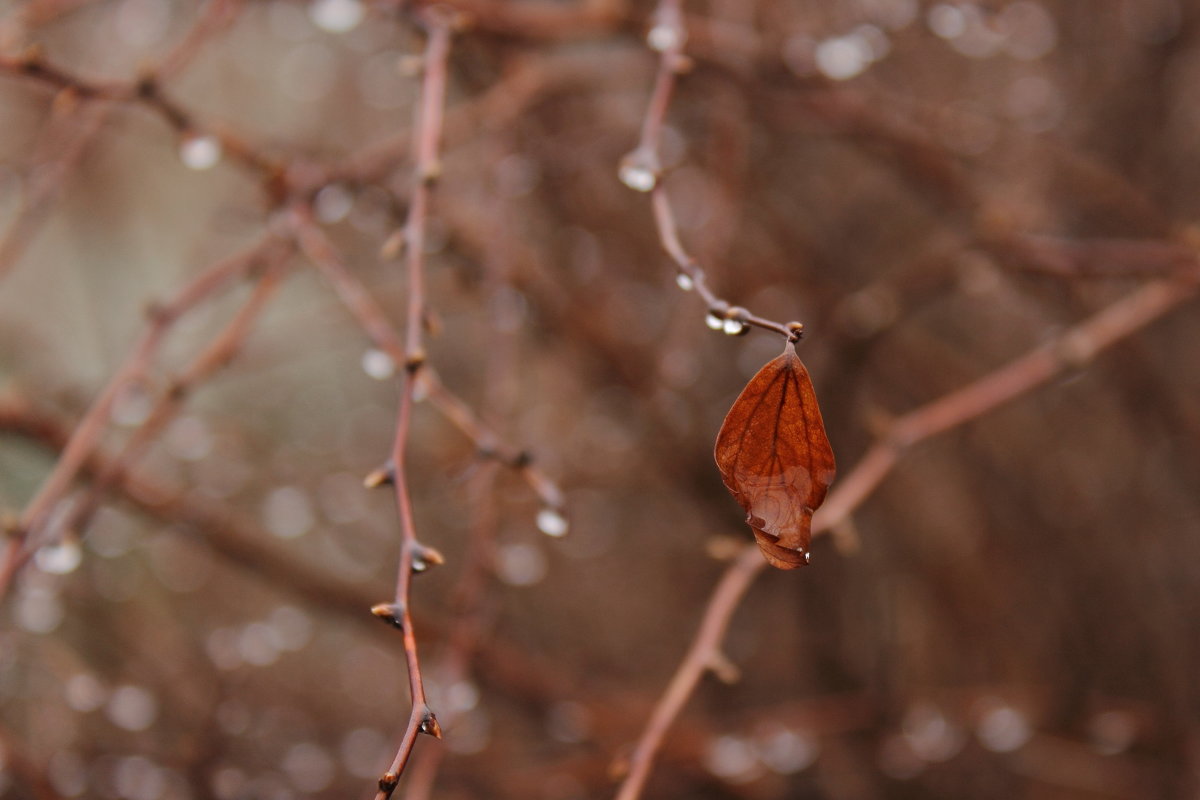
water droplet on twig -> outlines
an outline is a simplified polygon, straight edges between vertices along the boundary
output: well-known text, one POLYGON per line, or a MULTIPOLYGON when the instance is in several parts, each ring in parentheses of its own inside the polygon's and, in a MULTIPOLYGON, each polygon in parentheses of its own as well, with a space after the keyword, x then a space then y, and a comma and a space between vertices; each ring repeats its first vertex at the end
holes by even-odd
POLYGON ((656 153, 650 148, 639 147, 624 157, 621 162, 618 172, 619 180, 629 188, 639 192, 650 192, 657 186, 660 167, 656 153))
POLYGON ((81 546, 73 539, 66 539, 56 544, 46 545, 37 550, 35 557, 35 562, 38 568, 44 572, 59 575, 64 575, 72 572, 81 564, 82 557, 81 546))
POLYGON ((344 33, 356 28, 363 18, 365 11, 363 4, 358 0, 316 0, 309 6, 309 16, 315 26, 329 33, 344 33))
POLYGON ((222 156, 222 145, 218 138, 210 134, 187 134, 180 143, 179 156, 184 165, 193 170, 200 171, 207 170, 218 164, 222 156))
POLYGON ((689 291, 693 289, 695 285, 694 281, 690 276, 685 273, 679 273, 676 277, 676 282, 679 288, 684 291, 689 291))
POLYGON ((681 46, 686 35, 679 25, 661 23, 653 26, 647 33, 647 44, 652 50, 662 53, 681 46))
POLYGON ((362 368, 367 375, 377 380, 385 380, 391 378, 395 373, 395 363, 388 353, 378 349, 372 348, 364 352, 361 361, 362 368))
POLYGON ((568 532, 569 524, 565 516, 555 509, 549 508, 544 508, 538 512, 536 519, 537 528, 545 534, 554 537, 562 537, 568 532))

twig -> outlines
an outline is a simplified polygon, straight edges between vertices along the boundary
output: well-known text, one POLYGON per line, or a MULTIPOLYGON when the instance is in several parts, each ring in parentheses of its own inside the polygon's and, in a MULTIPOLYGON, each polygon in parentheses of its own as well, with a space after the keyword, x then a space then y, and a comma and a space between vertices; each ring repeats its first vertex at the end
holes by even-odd
MULTIPOLYGON (((994 409, 1041 386, 1065 371, 1082 368, 1104 349, 1138 331, 1197 294, 1195 281, 1161 281, 1150 283, 1105 308, 1050 341, 964 387, 898 417, 837 486, 813 520, 813 536, 828 532, 845 522, 889 474, 903 452, 919 442, 983 416, 994 409)), ((617 793, 617 800, 634 800, 639 797, 663 737, 707 669, 719 655, 720 644, 731 617, 745 591, 766 565, 755 545, 748 545, 723 576, 709 601, 696 636, 641 735, 630 761, 630 770, 617 793)))
POLYGON ((64 96, 57 99, 51 112, 51 117, 38 149, 43 157, 35 157, 27 191, 23 197, 19 211, 0 239, 0 279, 7 275, 24 254, 40 227, 49 217, 55 201, 86 151, 101 129, 109 111, 108 103, 80 102, 77 97, 64 96))
POLYGON ((412 709, 399 748, 388 770, 379 780, 378 800, 385 800, 392 795, 409 760, 418 734, 424 733, 441 739, 441 729, 433 712, 427 704, 410 607, 411 582, 420 561, 422 570, 432 553, 418 541, 414 520, 407 471, 406 451, 410 428, 412 408, 416 398, 418 376, 426 358, 422 340, 425 313, 424 242, 431 189, 439 173, 438 148, 446 90, 448 61, 451 36, 451 18, 435 10, 421 15, 428 34, 424 59, 424 73, 415 132, 415 181, 404 232, 407 249, 408 311, 405 346, 404 374, 391 456, 392 478, 400 524, 401 540, 399 563, 393 602, 372 608, 373 613, 397 627, 402 632, 412 709))
POLYGON ((22 552, 36 550, 39 534, 51 513, 95 448, 106 429, 113 406, 120 392, 143 378, 167 333, 179 318, 209 296, 260 262, 276 241, 268 234, 249 247, 210 266, 183 286, 171 300, 152 309, 147 328, 75 428, 55 466, 21 514, 0 567, 0 601, 5 596, 14 573, 23 557, 22 552))
POLYGON ((229 363, 240 350, 265 306, 279 287, 286 270, 286 260, 291 254, 290 248, 280 247, 268 257, 269 261, 251 294, 239 311, 196 357, 173 379, 145 420, 130 437, 119 454, 97 473, 87 493, 74 504, 62 525, 63 531, 83 531, 105 493, 144 453, 164 428, 176 415, 192 391, 202 382, 229 363))
POLYGON ((631 189, 650 193, 656 226, 662 247, 675 263, 680 287, 686 291, 694 288, 707 305, 709 326, 732 335, 743 335, 752 326, 778 333, 790 341, 798 341, 803 334, 803 324, 799 322, 782 323, 761 317, 720 297, 708 286, 707 275, 700 262, 686 251, 680 239, 674 213, 662 181, 661 134, 678 74, 691 66, 683 51, 687 38, 681 0, 660 0, 648 38, 650 46, 662 54, 651 99, 644 119, 638 146, 623 159, 619 169, 620 179, 631 189))
MULTIPOLYGON (((311 208, 306 203, 292 207, 288 217, 289 223, 304 254, 330 282, 343 305, 349 310, 374 346, 386 353, 397 366, 405 363, 407 348, 384 311, 368 290, 347 266, 325 234, 315 222, 311 208)), ((561 511, 563 504, 562 492, 552 480, 534 464, 532 454, 505 441, 478 417, 470 406, 445 386, 432 365, 426 364, 419 370, 419 384, 431 405, 475 444, 477 452, 481 457, 494 460, 518 472, 548 508, 561 511)))
POLYGON ((0 73, 26 77, 60 90, 71 90, 81 98, 103 100, 129 105, 141 105, 155 113, 179 134, 189 135, 201 131, 216 138, 220 144, 222 153, 269 181, 278 180, 283 170, 282 162, 251 145, 247 141, 227 130, 215 128, 201 123, 193 113, 165 94, 156 74, 149 73, 132 82, 102 82, 85 80, 47 61, 38 49, 32 48, 17 56, 0 55, 0 73))

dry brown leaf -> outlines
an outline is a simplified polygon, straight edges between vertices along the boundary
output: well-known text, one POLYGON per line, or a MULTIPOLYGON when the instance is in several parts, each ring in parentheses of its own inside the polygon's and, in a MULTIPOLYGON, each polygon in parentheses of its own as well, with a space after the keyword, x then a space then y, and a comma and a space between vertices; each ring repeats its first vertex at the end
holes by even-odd
POLYGON ((716 440, 715 457, 725 485, 747 513, 747 520, 768 563, 780 569, 791 569, 808 564, 812 514, 822 503, 835 474, 835 463, 809 375, 790 342, 783 353, 764 366, 749 382, 729 411, 716 440))

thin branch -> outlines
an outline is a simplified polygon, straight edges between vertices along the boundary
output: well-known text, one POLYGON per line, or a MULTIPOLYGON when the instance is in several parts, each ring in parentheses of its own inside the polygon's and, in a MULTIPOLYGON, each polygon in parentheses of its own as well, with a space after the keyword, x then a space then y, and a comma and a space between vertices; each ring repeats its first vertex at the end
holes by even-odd
POLYGON ((39 535, 51 513, 97 445, 107 428, 112 409, 120 393, 143 379, 165 336, 180 317, 258 263, 277 242, 268 234, 244 250, 210 266, 183 286, 171 300, 152 309, 147 328, 76 426, 57 463, 23 511, 8 545, 0 572, 0 599, 4 598, 23 550, 36 550, 39 535))
POLYGON ((684 52, 687 36, 681 0, 660 0, 648 37, 650 46, 661 54, 653 92, 643 123, 638 146, 623 159, 619 169, 620 179, 631 189, 651 194, 655 222, 662 248, 676 264, 679 286, 686 291, 694 288, 707 305, 709 326, 735 336, 743 334, 752 326, 778 333, 790 341, 796 341, 804 334, 801 322, 782 323, 761 317, 720 297, 709 287, 706 273, 699 261, 686 251, 680 239, 674 213, 662 181, 661 136, 677 77, 691 65, 684 52))
MULTIPOLYGON (((1196 281, 1160 281, 1150 283, 1117 301, 1048 342, 970 384, 898 417, 837 486, 813 520, 813 536, 824 534, 847 521, 893 469, 903 452, 917 443, 978 418, 1008 402, 1026 394, 1067 371, 1082 368, 1101 351, 1136 332, 1197 295, 1196 281)), ((651 715, 630 758, 630 770, 617 793, 617 800, 635 800, 639 797, 664 736, 705 673, 720 657, 720 645, 730 620, 747 588, 766 565, 755 545, 748 545, 721 578, 706 608, 697 635, 651 715)))
POLYGON ((286 260, 291 254, 290 248, 281 247, 268 256, 268 262, 249 297, 238 312, 195 358, 174 377, 144 421, 134 432, 116 457, 97 473, 86 494, 74 504, 62 525, 62 531, 83 531, 104 495, 138 460, 166 426, 177 414, 195 388, 234 359, 243 346, 266 305, 279 287, 286 271, 286 260))
POLYGON ((388 770, 379 780, 378 800, 386 800, 392 795, 411 755, 418 734, 423 733, 441 738, 441 728, 427 703, 410 607, 411 584, 414 573, 425 566, 430 551, 418 542, 408 480, 406 454, 418 376, 426 358, 422 338, 425 316, 424 243, 431 189, 439 174, 438 150, 445 97, 452 22, 448 16, 436 11, 420 15, 428 31, 421 96, 416 123, 415 181, 404 232, 407 249, 408 305, 403 382, 391 455, 392 478, 400 524, 401 540, 400 555, 393 603, 376 606, 372 611, 398 628, 402 632, 412 709, 401 743, 388 770))
MULTIPOLYGON (((288 222, 304 254, 332 285, 339 299, 356 320, 374 346, 386 353, 397 366, 405 363, 407 348, 385 312, 369 291, 347 266, 329 239, 316 223, 310 205, 300 204, 292 208, 288 216, 288 222)), ((479 455, 518 471, 546 506, 561 511, 563 504, 562 492, 552 479, 534 465, 532 454, 505 441, 478 417, 469 405, 445 386, 432 365, 426 364, 419 370, 419 386, 432 406, 473 442, 479 455)))
POLYGON ((0 239, 0 279, 8 274, 24 254, 37 232, 50 216, 56 200, 85 153, 102 128, 109 111, 107 103, 81 102, 77 97, 67 96, 57 99, 51 111, 51 116, 38 147, 38 155, 34 157, 27 190, 23 196, 19 210, 0 239))
POLYGON ((204 124, 190 111, 164 93, 157 75, 149 73, 132 82, 103 82, 86 80, 48 61, 37 48, 31 48, 16 56, 0 54, 0 73, 28 78, 59 90, 70 90, 83 99, 105 100, 126 105, 140 105, 155 113, 179 134, 192 135, 201 131, 216 138, 221 147, 221 152, 240 164, 270 181, 279 180, 283 170, 282 162, 253 146, 241 137, 227 130, 204 124))

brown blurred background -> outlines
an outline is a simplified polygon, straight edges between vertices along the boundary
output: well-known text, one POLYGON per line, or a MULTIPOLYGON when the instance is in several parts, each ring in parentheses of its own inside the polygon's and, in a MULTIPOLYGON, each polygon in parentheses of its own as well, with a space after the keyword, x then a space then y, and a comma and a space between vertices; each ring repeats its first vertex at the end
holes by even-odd
MULTIPOLYGON (((433 705, 447 730, 444 745, 422 736, 416 755, 444 746, 437 798, 610 798, 613 764, 636 738, 693 634, 731 543, 751 538, 711 459, 722 415, 750 376, 779 350, 778 336, 714 334, 660 250, 648 201, 617 181, 617 163, 637 142, 657 63, 645 44, 652 2, 452 3, 476 13, 452 45, 444 166, 429 225, 429 297, 440 331, 428 345, 442 381, 564 488, 570 533, 555 539, 538 531, 539 500, 515 474, 501 469, 487 501, 471 490, 485 463, 471 441, 422 403, 410 443, 418 532, 448 563, 417 578, 412 601, 433 705), (456 584, 482 506, 495 511, 494 575, 482 603, 483 638, 465 677, 443 669, 456 584)), ((667 185, 685 238, 720 295, 770 319, 805 321, 803 346, 843 477, 889 420, 987 374, 1162 273, 1197 274, 1186 240, 1200 207, 1200 5, 1189 0, 997 0, 993 2, 712 0, 686 3, 694 68, 681 78, 662 141, 667 185)), ((724 650, 742 674, 735 684, 707 678, 666 741, 646 798, 1194 798, 1200 795, 1200 369, 1195 308, 1185 304, 1077 370, 910 451, 835 537, 818 538, 810 568, 762 574, 736 614, 724 650)), ((393 500, 360 484, 388 455, 398 394, 391 370, 307 259, 300 256, 233 364, 200 386, 136 468, 167 497, 111 492, 88 526, 41 552, 8 593, 0 636, 0 789, 5 797, 272 798, 368 796, 394 750, 409 710, 400 638, 366 612, 391 594, 398 544, 393 500)), ((404 318, 405 272, 377 254, 404 217, 412 169, 405 140, 421 80, 410 67, 425 38, 396 5, 345 0, 224 2, 0 1, 0 225, 0 508, 15 517, 52 466, 56 449, 145 327, 145 308, 206 266, 283 222, 271 181, 227 145, 240 141, 312 189, 317 220, 398 326, 404 318), (112 90, 153 72, 193 34, 194 42, 159 78, 160 93, 189 115, 184 127, 146 99, 95 100, 13 66, 32 43, 67 77, 112 90)), ((121 394, 104 444, 115 452, 146 416, 147 395, 211 338, 247 294, 243 287, 188 314, 169 338, 148 388, 121 394)))

